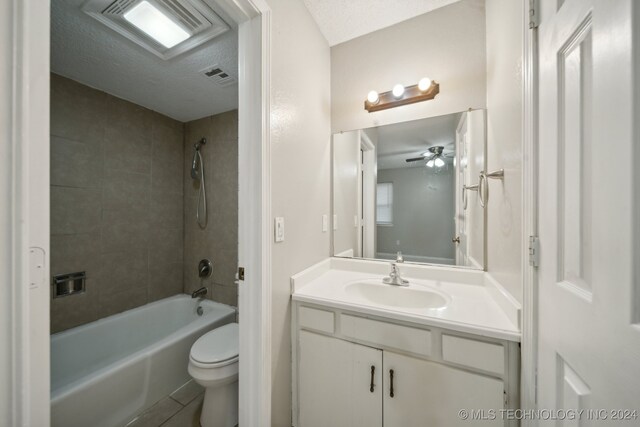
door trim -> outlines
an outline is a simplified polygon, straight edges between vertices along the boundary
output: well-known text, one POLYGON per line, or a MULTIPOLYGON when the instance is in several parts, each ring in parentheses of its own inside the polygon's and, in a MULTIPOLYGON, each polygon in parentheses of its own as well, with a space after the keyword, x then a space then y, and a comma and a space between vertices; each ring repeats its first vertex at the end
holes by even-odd
MULTIPOLYGON (((523 4, 523 67, 523 153, 522 210, 523 214, 522 241, 525 246, 522 251, 522 269, 523 295, 521 357, 521 407, 525 410, 535 409, 537 405, 537 331, 538 319, 537 296, 538 279, 536 270, 529 262, 529 236, 536 236, 538 227, 537 215, 538 199, 537 179, 538 173, 538 71, 538 27, 530 28, 531 17, 530 12, 537 2, 533 0, 523 0, 523 4)), ((537 425, 533 420, 524 420, 523 427, 537 425)))
POLYGON ((49 300, 50 290, 48 285, 49 217, 49 3, 35 0, 13 0, 3 4, 2 28, 5 32, 1 45, 3 65, 0 69, 0 83, 7 91, 0 107, 0 118, 7 143, 1 150, 0 161, 0 195, 3 207, 0 211, 0 268, 10 280, 0 300, 2 318, 0 368, 2 383, 0 390, 0 424, 12 426, 49 425, 49 300), (30 247, 40 254, 37 271, 30 271, 30 247))

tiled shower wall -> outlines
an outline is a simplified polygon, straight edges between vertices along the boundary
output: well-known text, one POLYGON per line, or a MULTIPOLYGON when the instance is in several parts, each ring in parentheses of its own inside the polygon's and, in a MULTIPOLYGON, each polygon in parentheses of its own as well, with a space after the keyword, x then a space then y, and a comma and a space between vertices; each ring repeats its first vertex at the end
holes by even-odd
POLYGON ((51 75, 51 274, 87 271, 86 293, 51 300, 51 330, 56 332, 183 292, 183 212, 184 124, 160 114, 57 75, 51 75))
POLYGON ((208 298, 237 307, 237 285, 234 283, 238 257, 238 117, 237 110, 228 112, 186 123, 185 128, 184 158, 185 162, 184 187, 184 242, 184 291, 189 293, 202 286, 206 286, 208 290, 208 298), (190 171, 194 152, 193 145, 204 136, 208 142, 202 147, 201 152, 204 162, 208 212, 208 225, 203 231, 196 222, 196 211, 199 183, 191 179, 190 171), (198 262, 205 257, 213 262, 213 274, 209 279, 201 280, 197 275, 198 262))

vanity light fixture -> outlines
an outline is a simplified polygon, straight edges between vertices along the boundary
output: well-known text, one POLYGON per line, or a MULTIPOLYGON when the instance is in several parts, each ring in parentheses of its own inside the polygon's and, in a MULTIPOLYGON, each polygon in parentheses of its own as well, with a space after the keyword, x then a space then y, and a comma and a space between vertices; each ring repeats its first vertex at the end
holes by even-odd
POLYGON ((189 38, 191 35, 159 9, 147 1, 144 0, 132 8, 123 15, 124 19, 167 48, 171 48, 189 38))
POLYGON ((403 85, 401 84, 397 84, 393 87, 392 92, 393 96, 398 99, 399 98, 401 98, 405 91, 405 89, 403 85))
POLYGON ((367 100, 370 104, 374 105, 378 103, 379 101, 379 95, 377 92, 372 90, 372 91, 369 92, 367 96, 367 100))
POLYGON ((382 110, 433 99, 439 92, 439 84, 429 78, 425 77, 420 80, 417 84, 405 87, 401 84, 396 84, 391 91, 384 92, 379 94, 375 91, 370 91, 364 103, 364 107, 369 113, 382 110))

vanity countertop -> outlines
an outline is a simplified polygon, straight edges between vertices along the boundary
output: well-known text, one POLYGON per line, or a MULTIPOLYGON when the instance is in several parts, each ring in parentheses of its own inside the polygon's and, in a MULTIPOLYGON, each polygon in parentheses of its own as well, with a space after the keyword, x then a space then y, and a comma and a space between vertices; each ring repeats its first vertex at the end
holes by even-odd
POLYGON ((321 262, 292 277, 292 297, 294 301, 318 304, 365 314, 438 327, 511 341, 520 341, 521 332, 519 327, 520 305, 496 282, 486 272, 452 267, 428 266, 413 264, 399 264, 402 277, 409 280, 409 286, 399 287, 382 283, 382 279, 390 272, 390 262, 367 260, 353 260, 333 257, 321 262), (434 308, 424 308, 431 303, 434 308))

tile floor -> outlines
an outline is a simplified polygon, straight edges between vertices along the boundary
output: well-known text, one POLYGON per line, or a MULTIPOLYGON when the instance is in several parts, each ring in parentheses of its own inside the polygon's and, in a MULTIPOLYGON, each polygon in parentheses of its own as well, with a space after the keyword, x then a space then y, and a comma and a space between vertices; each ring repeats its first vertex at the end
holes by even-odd
POLYGON ((161 400, 127 424, 125 427, 201 427, 199 422, 204 394, 204 389, 192 380, 168 396, 161 400))

